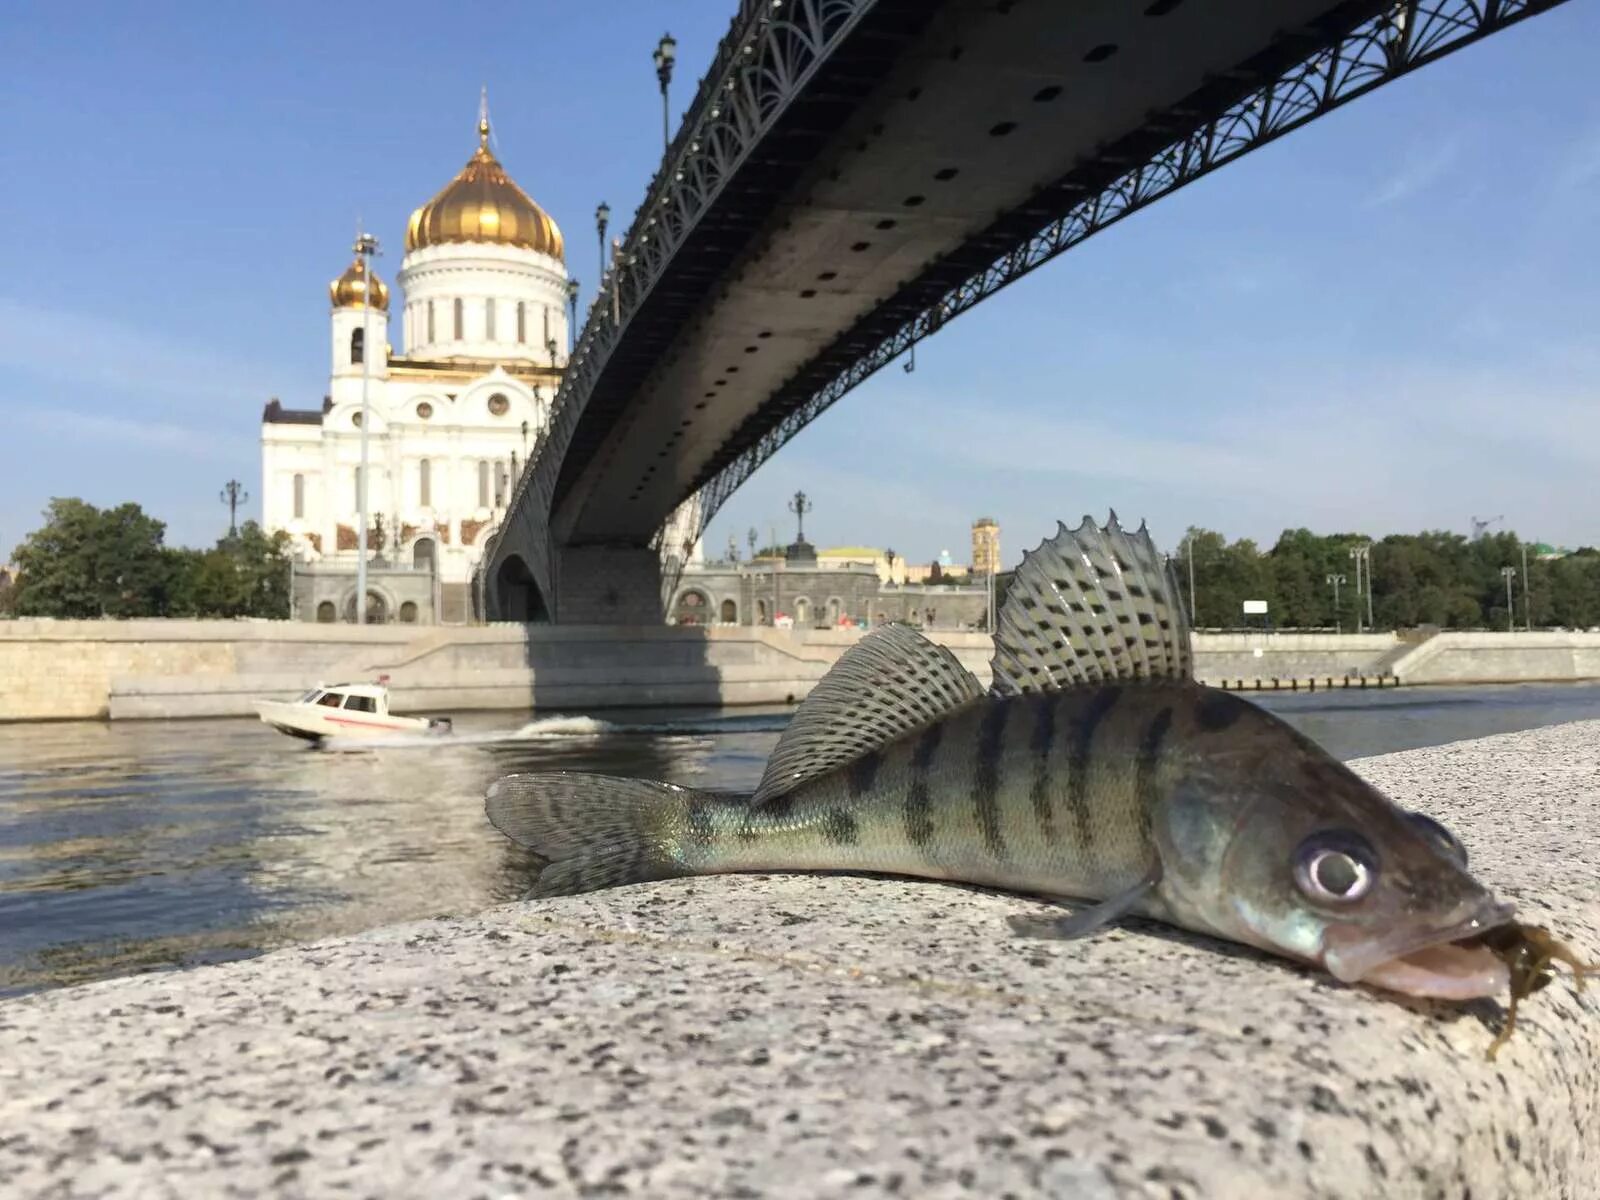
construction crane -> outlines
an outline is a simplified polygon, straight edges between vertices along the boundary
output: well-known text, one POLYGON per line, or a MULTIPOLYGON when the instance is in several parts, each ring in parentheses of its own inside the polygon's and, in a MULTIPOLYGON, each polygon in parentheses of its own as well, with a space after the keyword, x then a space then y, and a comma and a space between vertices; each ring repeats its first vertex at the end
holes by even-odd
POLYGON ((1472 536, 1473 540, 1479 540, 1484 537, 1489 526, 1504 519, 1503 515, 1498 515, 1490 518, 1482 519, 1475 516, 1471 516, 1472 536))

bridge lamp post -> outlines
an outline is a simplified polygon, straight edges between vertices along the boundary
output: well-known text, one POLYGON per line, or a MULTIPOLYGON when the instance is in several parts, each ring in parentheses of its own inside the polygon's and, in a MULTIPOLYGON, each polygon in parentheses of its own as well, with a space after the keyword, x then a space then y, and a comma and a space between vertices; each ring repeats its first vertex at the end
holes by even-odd
POLYGON ((599 259, 599 271, 603 278, 606 267, 606 232, 608 227, 610 212, 609 205, 602 201, 595 210, 595 216, 598 239, 599 259))
POLYGON ((1326 575, 1326 582, 1332 586, 1336 632, 1342 632, 1342 625, 1339 610, 1339 588, 1348 581, 1344 574, 1331 574, 1326 575))
POLYGON ((1509 566, 1501 567, 1500 572, 1505 581, 1507 598, 1508 620, 1508 632, 1514 632, 1514 625, 1513 580, 1517 573, 1516 568, 1509 566))
POLYGON ((359 233, 353 250, 363 265, 362 376, 358 502, 356 623, 363 626, 367 621, 367 568, 369 501, 369 458, 371 334, 370 330, 372 258, 379 253, 377 237, 367 233, 359 233))
POLYGON ((675 60, 676 41, 670 35, 664 33, 652 55, 660 88, 662 100, 663 141, 664 153, 670 146, 668 96, 671 77, 675 60))
POLYGON ((574 352, 577 334, 577 311, 580 286, 578 279, 569 277, 566 287, 570 313, 569 326, 569 357, 574 352))

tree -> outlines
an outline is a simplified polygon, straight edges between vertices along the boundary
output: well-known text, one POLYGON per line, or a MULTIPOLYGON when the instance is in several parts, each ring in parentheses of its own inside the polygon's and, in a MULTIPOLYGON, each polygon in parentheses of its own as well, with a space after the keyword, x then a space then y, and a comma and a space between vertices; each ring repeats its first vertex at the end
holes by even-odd
POLYGON ((173 614, 212 617, 256 617, 284 619, 289 615, 289 562, 286 551, 287 535, 280 531, 268 537, 253 520, 244 522, 236 535, 225 536, 209 551, 182 550, 173 552, 173 614))
POLYGON ((134 503, 103 511, 81 500, 56 498, 45 511, 46 525, 31 534, 15 554, 20 576, 16 587, 15 608, 18 615, 77 618, 157 616, 165 613, 170 577, 167 552, 163 544, 165 524, 147 515, 134 503))

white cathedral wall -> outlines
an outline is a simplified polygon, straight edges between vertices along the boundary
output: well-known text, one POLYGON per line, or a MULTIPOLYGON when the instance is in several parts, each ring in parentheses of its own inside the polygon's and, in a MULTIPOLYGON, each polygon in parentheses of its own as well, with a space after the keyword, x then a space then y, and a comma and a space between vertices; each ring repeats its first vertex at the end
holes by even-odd
POLYGON ((568 340, 567 273, 560 260, 518 247, 470 243, 450 243, 407 252, 396 280, 405 298, 401 312, 403 345, 407 356, 426 360, 459 357, 551 364, 546 339, 556 342, 556 366, 566 363, 568 340), (455 332, 455 302, 461 300, 462 326, 460 338, 455 332), (517 305, 523 304, 524 318, 519 341, 517 305), (428 311, 433 306, 432 332, 430 337, 428 311), (490 329, 490 301, 493 305, 493 321, 490 329))
MULTIPOLYGON (((442 581, 468 582, 485 543, 503 515, 515 482, 512 472, 525 469, 527 453, 548 415, 548 397, 536 398, 529 386, 497 369, 460 387, 451 400, 442 381, 377 379, 371 384, 369 442, 369 514, 382 516, 385 528, 414 526, 418 532, 408 543, 384 551, 389 560, 409 563, 416 537, 433 536, 442 581), (424 504, 421 485, 423 460, 429 463, 429 494, 424 504), (487 495, 480 493, 481 462, 489 463, 487 495), (506 411, 496 415, 490 406, 503 396, 506 411), (432 416, 421 417, 418 405, 429 404, 432 416), (525 420, 530 428, 525 444, 521 428, 525 420)), ((319 534, 322 560, 355 562, 354 551, 337 551, 338 526, 358 527, 356 474, 360 459, 359 398, 335 402, 320 425, 267 424, 262 427, 264 520, 269 529, 284 529, 296 535, 319 534), (293 517, 293 478, 298 473, 306 479, 303 516, 293 517)))

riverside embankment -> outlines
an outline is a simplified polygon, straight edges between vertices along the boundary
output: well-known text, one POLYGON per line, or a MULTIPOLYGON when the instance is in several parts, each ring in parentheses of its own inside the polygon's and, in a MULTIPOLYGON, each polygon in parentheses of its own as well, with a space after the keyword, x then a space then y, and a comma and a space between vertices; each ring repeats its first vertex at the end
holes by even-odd
MULTIPOLYGON (((1501 1006, 1403 1003, 1237 947, 1138 922, 1074 943, 1017 939, 1004 920, 1040 905, 1011 895, 881 878, 738 876, 662 883, 398 926, 192 971, 109 981, 0 1003, 0 1191, 10 1195, 532 1195, 765 1196, 1050 1194, 1083 1197, 1590 1197, 1600 1170, 1600 988, 1578 992, 1564 973, 1524 1006, 1517 1034, 1492 1064, 1484 1059, 1501 1006)), ((1587 722, 1390 755, 1354 765, 1400 801, 1444 819, 1464 842, 1479 877, 1518 902, 1523 919, 1555 928, 1591 960, 1600 952, 1600 722, 1587 722)))
MULTIPOLYGON (((562 627, 501 624, 475 627, 356 626, 254 621, 17 621, 0 622, 0 720, 170 718, 251 715, 254 697, 291 695, 321 681, 389 675, 395 707, 401 711, 584 709, 644 705, 716 706, 782 703, 800 699, 861 632, 733 627, 562 627)), ((1444 633, 1421 641, 1404 641, 1393 634, 1269 633, 1195 633, 1196 670, 1202 680, 1248 687, 1263 683, 1387 676, 1404 684, 1554 681, 1600 678, 1600 633, 1444 633)), ((948 646, 982 679, 987 679, 990 640, 982 632, 934 631, 929 636, 948 646)))

